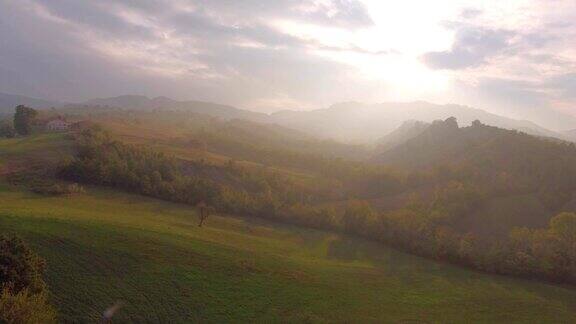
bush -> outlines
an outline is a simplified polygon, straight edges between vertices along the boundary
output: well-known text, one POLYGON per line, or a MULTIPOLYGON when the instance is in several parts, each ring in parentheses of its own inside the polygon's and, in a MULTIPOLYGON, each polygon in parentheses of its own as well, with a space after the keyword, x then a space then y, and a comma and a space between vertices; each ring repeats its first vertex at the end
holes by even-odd
POLYGON ((15 185, 20 185, 24 186, 31 191, 38 194, 49 195, 68 195, 84 193, 84 187, 76 183, 68 184, 70 183, 60 183, 56 182, 53 175, 50 170, 26 170, 28 171, 15 172, 8 174, 7 179, 10 184, 15 185))
POLYGON ((49 304, 45 293, 35 294, 31 294, 28 289, 24 289, 19 292, 15 293, 9 288, 5 288, 1 291, 0 298, 0 322, 9 324, 14 323, 56 323, 56 312, 53 307, 49 304))
POLYGON ((54 183, 56 184, 47 185, 41 186, 43 185, 34 186, 30 187, 30 190, 35 193, 46 195, 70 195, 80 193, 84 193, 84 188, 76 183, 70 184, 62 184, 54 183))
POLYGON ((10 237, 3 235, 0 238, 0 287, 4 288, 8 286, 14 293, 18 293, 26 288, 31 293, 43 293, 46 289, 46 285, 42 278, 46 265, 45 261, 40 257, 35 254, 21 238, 14 236, 10 237))

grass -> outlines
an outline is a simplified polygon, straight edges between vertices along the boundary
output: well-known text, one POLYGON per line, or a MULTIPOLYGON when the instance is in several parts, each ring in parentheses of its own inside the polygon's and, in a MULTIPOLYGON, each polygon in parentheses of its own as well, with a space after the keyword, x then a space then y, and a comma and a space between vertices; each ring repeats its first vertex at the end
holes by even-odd
POLYGON ((91 187, 88 194, 68 198, 39 196, 2 185, 0 189, 0 231, 23 235, 49 263, 48 281, 62 320, 68 322, 94 322, 104 309, 121 299, 126 305, 117 315, 118 322, 418 322, 434 323, 492 322, 576 322, 576 289, 478 273, 404 254, 375 243, 335 234, 243 218, 213 216, 199 229, 195 212, 186 206, 91 187))
POLYGON ((8 139, 0 139, 0 151, 3 155, 10 156, 29 154, 35 152, 48 152, 56 150, 58 153, 66 150, 70 147, 64 143, 71 142, 66 139, 67 134, 63 133, 43 133, 32 136, 24 137, 19 137, 8 139))
POLYGON ((19 137, 10 139, 0 138, 0 176, 3 172, 7 172, 9 168, 30 166, 33 164, 39 164, 54 163, 58 162, 67 156, 71 156, 73 141, 67 138, 68 135, 63 133, 43 133, 32 136, 24 137, 19 137))
MULTIPOLYGON (((502 322, 567 323, 576 321, 576 288, 483 274, 401 253, 372 242, 336 234, 245 218, 212 216, 202 228, 197 227, 197 215, 191 207, 97 188, 89 188, 87 194, 71 197, 43 197, 8 186, 0 181, 0 232, 11 232, 24 236, 49 263, 47 278, 56 305, 64 322, 93 322, 98 320, 103 310, 121 300, 125 305, 114 319, 118 322, 215 322, 384 322, 453 323, 482 322, 487 323, 502 322)), ((25 165, 33 161, 55 161, 70 153, 71 143, 64 134, 41 134, 26 138, 0 140, 0 165, 25 165)))

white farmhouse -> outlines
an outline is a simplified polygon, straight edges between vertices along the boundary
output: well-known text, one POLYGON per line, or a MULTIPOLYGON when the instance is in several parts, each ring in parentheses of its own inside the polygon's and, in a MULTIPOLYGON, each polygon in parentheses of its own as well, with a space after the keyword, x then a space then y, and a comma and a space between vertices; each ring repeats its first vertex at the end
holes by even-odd
POLYGON ((70 125, 71 124, 65 121, 65 120, 61 118, 57 118, 50 121, 46 123, 46 130, 49 131, 65 131, 69 129, 70 125))

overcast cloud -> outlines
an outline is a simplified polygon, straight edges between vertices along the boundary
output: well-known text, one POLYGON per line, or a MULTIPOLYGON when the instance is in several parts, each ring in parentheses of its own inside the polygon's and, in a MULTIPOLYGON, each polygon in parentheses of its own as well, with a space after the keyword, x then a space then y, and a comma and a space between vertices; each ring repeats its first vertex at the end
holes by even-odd
POLYGON ((576 4, 572 1, 515 0, 488 6, 483 1, 459 0, 430 4, 421 1, 409 0, 398 3, 364 0, 281 0, 271 1, 249 0, 0 0, 0 92, 20 94, 58 100, 75 101, 126 94, 162 95, 182 99, 207 100, 262 111, 320 108, 341 101, 430 100, 439 103, 461 103, 517 118, 531 119, 554 129, 576 128, 576 99, 576 4))

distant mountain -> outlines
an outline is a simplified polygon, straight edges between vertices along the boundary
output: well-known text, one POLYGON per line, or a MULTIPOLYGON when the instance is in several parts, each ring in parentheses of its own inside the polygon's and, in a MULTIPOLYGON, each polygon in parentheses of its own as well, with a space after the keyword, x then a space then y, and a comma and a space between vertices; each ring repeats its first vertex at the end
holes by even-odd
POLYGON ((460 128, 455 118, 451 117, 444 121, 438 120, 432 123, 417 135, 407 139, 402 143, 383 151, 375 157, 375 161, 385 164, 411 168, 419 168, 432 165, 457 162, 471 152, 473 148, 482 147, 494 139, 511 131, 479 124, 476 123, 472 126, 460 128))
POLYGON ((63 104, 60 102, 41 99, 18 95, 0 93, 0 113, 12 113, 15 107, 19 105, 25 105, 33 108, 40 109, 44 108, 57 107, 63 104))
POLYGON ((383 137, 378 140, 376 144, 375 152, 384 152, 392 148, 402 144, 426 131, 431 124, 419 121, 410 120, 404 122, 400 127, 383 137))
POLYGON ((92 99, 79 104, 90 106, 99 106, 120 108, 133 109, 149 109, 151 105, 151 99, 145 96, 135 95, 124 95, 120 96, 107 98, 100 98, 92 99))
MULTIPOLYGON (((318 137, 348 143, 366 143, 387 140, 383 138, 409 120, 416 120, 428 123, 453 116, 457 118, 462 125, 469 125, 473 120, 478 120, 485 124, 508 129, 518 130, 533 135, 576 141, 576 131, 571 133, 557 133, 539 126, 529 121, 517 120, 489 113, 483 110, 457 105, 438 105, 426 102, 364 104, 356 102, 339 103, 328 108, 309 111, 280 111, 270 115, 237 108, 232 106, 200 101, 179 101, 165 97, 150 98, 138 95, 126 95, 115 97, 94 99, 75 104, 65 104, 58 102, 15 95, 0 94, 0 114, 12 112, 16 105, 22 104, 36 108, 63 107, 70 109, 107 107, 108 108, 149 111, 160 109, 186 111, 217 117, 226 120, 237 119, 273 123, 318 137)), ((404 135, 397 133, 390 135, 403 137, 404 135)))
MULTIPOLYGON (((274 152, 289 152, 297 154, 308 154, 330 158, 343 158, 349 160, 362 160, 367 158, 370 152, 370 148, 360 145, 343 144, 332 140, 323 140, 301 132, 275 124, 249 121, 237 119, 218 123, 214 122, 205 128, 200 137, 213 148, 218 149, 223 153, 247 160, 253 159, 263 151, 274 152), (245 154, 237 157, 234 152, 245 154)), ((289 153, 284 159, 289 160, 289 153)), ((284 165, 290 161, 283 161, 284 165)), ((295 166, 300 168, 303 166, 295 166)))
MULTIPOLYGON (((524 163, 530 159, 548 159, 550 154, 549 150, 558 149, 559 159, 563 159, 565 151, 569 151, 573 153, 573 149, 565 148, 568 142, 552 138, 538 137, 511 130, 486 125, 475 121, 471 126, 459 127, 458 121, 452 117, 443 121, 438 120, 422 129, 418 127, 419 134, 406 138, 402 138, 403 142, 382 151, 374 156, 374 161, 389 165, 411 168, 420 168, 433 165, 447 165, 463 163, 480 164, 484 163, 483 167, 490 165, 499 167, 507 164, 514 160, 524 163), (497 162, 486 163, 487 159, 497 159, 497 162)), ((569 156, 576 159, 576 153, 569 156)))
POLYGON ((522 131, 533 135, 563 138, 563 135, 546 129, 529 121, 517 120, 493 114, 483 110, 459 105, 439 105, 418 101, 420 102, 367 104, 352 102, 336 104, 328 108, 310 111, 283 111, 272 114, 271 119, 279 124, 308 132, 319 136, 326 137, 348 142, 360 142, 373 141, 384 136, 397 128, 404 122, 408 120, 417 120, 425 122, 429 122, 454 116, 464 125, 468 125, 475 120, 480 120, 482 123, 498 127, 522 131))
POLYGON ((145 96, 131 95, 117 96, 119 97, 92 99, 74 106, 97 106, 119 108, 135 110, 147 110, 147 111, 159 109, 186 111, 197 113, 206 114, 228 120, 233 119, 244 119, 256 121, 266 121, 269 115, 240 109, 231 106, 199 101, 179 101, 164 97, 149 98, 145 96))
POLYGON ((576 129, 572 129, 574 130, 570 130, 562 132, 562 134, 566 139, 571 141, 576 142, 576 129))

